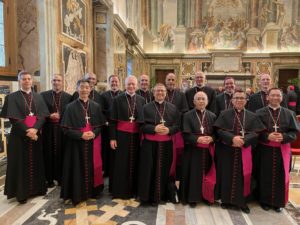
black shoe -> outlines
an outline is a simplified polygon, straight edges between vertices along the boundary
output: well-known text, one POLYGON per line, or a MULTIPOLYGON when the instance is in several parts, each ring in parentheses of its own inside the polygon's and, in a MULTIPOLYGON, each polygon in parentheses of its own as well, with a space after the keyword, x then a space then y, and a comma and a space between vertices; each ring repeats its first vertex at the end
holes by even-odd
POLYGON ((278 213, 279 213, 283 211, 283 208, 279 207, 273 207, 274 211, 278 213))
POLYGON ((208 206, 212 206, 214 204, 210 202, 204 199, 203 198, 203 203, 208 206))
POLYGON ((261 208, 265 210, 266 211, 270 210, 270 206, 269 206, 265 204, 261 203, 261 208))
POLYGON ((197 205, 197 203, 193 202, 191 203, 189 203, 189 205, 191 208, 195 208, 197 205))
POLYGON ((242 207, 239 208, 245 213, 248 214, 250 213, 250 210, 248 206, 246 205, 242 207))
POLYGON ((221 207, 222 209, 226 209, 230 206, 229 205, 225 203, 221 203, 221 207))
POLYGON ((26 204, 27 203, 27 199, 23 200, 19 200, 17 201, 21 204, 26 204))
POLYGON ((51 182, 47 182, 47 186, 48 188, 52 188, 56 185, 55 184, 52 180, 51 182))

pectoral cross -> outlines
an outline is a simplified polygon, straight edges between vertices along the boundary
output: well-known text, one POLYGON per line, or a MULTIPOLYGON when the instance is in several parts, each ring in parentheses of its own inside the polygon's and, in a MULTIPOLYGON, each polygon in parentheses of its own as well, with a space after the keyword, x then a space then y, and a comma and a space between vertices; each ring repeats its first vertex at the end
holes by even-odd
POLYGON ((273 127, 275 130, 276 133, 278 131, 276 130, 280 127, 279 126, 278 127, 276 123, 273 127))
POLYGON ((30 111, 29 116, 34 116, 34 114, 35 113, 31 112, 30 111))
POLYGON ((162 122, 163 126, 166 121, 162 118, 161 118, 160 122, 161 124, 162 122))
POLYGON ((243 139, 245 135, 245 131, 243 129, 239 132, 242 134, 242 137, 243 139))
POLYGON ((131 124, 135 119, 133 115, 130 117, 129 118, 131 124))
POLYGON ((202 126, 200 127, 201 133, 202 134, 204 134, 204 127, 202 126))
POLYGON ((90 118, 87 114, 85 117, 86 121, 86 123, 89 123, 89 120, 90 118))

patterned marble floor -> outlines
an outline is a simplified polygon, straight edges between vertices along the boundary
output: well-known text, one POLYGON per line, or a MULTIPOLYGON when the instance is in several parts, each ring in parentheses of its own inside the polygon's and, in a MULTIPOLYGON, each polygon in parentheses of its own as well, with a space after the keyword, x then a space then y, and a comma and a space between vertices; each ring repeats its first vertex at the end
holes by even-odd
POLYGON ((156 207, 152 206, 141 206, 136 200, 112 200, 106 188, 103 194, 99 199, 91 199, 75 207, 71 204, 65 204, 59 197, 60 187, 49 189, 47 195, 30 199, 27 204, 21 205, 14 199, 7 200, 3 193, 4 176, 0 177, 0 225, 22 224, 39 225, 53 225, 57 224, 70 225, 136 225, 216 225, 300 225, 300 174, 291 173, 290 197, 290 201, 285 210, 281 213, 277 213, 273 211, 266 212, 260 208, 258 204, 254 202, 249 204, 251 210, 251 214, 244 214, 239 210, 233 209, 225 210, 220 207, 218 203, 210 207, 200 203, 196 208, 192 208, 178 204, 175 205, 170 203, 156 207))

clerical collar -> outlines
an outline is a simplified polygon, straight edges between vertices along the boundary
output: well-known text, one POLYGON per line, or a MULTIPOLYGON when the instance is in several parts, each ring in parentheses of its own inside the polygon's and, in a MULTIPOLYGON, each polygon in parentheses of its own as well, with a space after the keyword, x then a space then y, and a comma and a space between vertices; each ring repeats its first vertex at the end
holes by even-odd
POLYGON ((197 111, 202 113, 205 112, 206 109, 201 109, 203 110, 196 109, 197 111))
POLYGON ((269 108, 275 111, 281 107, 280 105, 277 107, 273 107, 269 105, 268 106, 269 108))
POLYGON ((232 96, 232 93, 227 93, 229 92, 224 91, 224 94, 231 96, 232 96))
POLYGON ((148 89, 146 90, 141 89, 139 90, 145 93, 149 90, 148 89))
POLYGON ((204 84, 200 86, 199 85, 195 85, 197 86, 195 87, 200 89, 204 87, 205 85, 204 84))
POLYGON ((126 94, 130 96, 131 97, 133 97, 135 95, 135 91, 133 94, 129 94, 126 90, 126 94))
POLYGON ((155 100, 156 103, 160 105, 164 103, 164 99, 163 101, 157 101, 155 100))
POLYGON ((244 108, 240 110, 241 109, 236 109, 235 107, 235 111, 239 113, 244 111, 244 108))
POLYGON ((85 101, 79 98, 79 101, 85 104, 90 100, 88 99, 85 101))
POLYGON ((31 93, 31 89, 28 91, 23 90, 25 89, 20 88, 21 91, 27 94, 30 94, 31 93))
POLYGON ((61 92, 62 90, 57 91, 53 90, 52 91, 57 94, 61 92))

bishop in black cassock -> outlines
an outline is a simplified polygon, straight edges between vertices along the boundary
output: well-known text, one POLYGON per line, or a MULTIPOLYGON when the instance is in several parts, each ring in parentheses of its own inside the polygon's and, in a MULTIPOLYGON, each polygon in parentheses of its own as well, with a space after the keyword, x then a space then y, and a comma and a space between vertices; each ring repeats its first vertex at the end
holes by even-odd
POLYGON ((195 108, 186 113, 183 118, 183 132, 185 144, 183 159, 183 168, 180 186, 180 191, 181 201, 184 203, 189 203, 191 207, 195 207, 197 202, 198 203, 202 201, 213 203, 214 201, 214 188, 216 180, 216 174, 214 160, 214 136, 213 125, 216 119, 215 114, 205 109, 208 102, 206 94, 203 92, 198 92, 194 97, 195 108))
POLYGON ((64 146, 63 144, 64 138, 60 123, 62 117, 66 106, 71 100, 71 95, 63 91, 62 90, 62 76, 58 74, 55 74, 52 79, 52 83, 53 89, 48 91, 42 92, 41 94, 46 104, 50 114, 47 118, 43 128, 43 145, 45 165, 45 173, 48 187, 54 187, 54 180, 56 180, 60 185, 62 173, 63 152, 64 146))
POLYGON ((113 168, 112 185, 112 196, 115 198, 119 198, 126 199, 131 198, 136 194, 138 153, 140 148, 140 143, 139 126, 143 121, 143 115, 142 110, 144 103, 144 99, 135 93, 137 84, 137 79, 133 76, 128 76, 125 81, 126 91, 125 93, 121 94, 113 99, 111 110, 110 133, 110 143, 115 155, 113 168))
POLYGON ((4 193, 8 199, 15 197, 21 203, 25 203, 30 196, 43 195, 46 193, 46 183, 44 171, 44 157, 43 155, 41 129, 45 121, 45 119, 49 114, 47 107, 41 95, 31 92, 32 80, 31 75, 25 71, 21 71, 18 76, 18 79, 21 85, 21 90, 17 91, 6 96, 4 104, 0 116, 9 119, 12 125, 12 127, 8 142, 7 161, 7 167, 4 193))
POLYGON ((90 87, 87 80, 79 80, 77 84, 77 89, 79 93, 79 98, 67 105, 61 124, 63 128, 66 139, 64 154, 63 172, 61 186, 61 197, 65 200, 71 199, 74 205, 89 198, 94 198, 98 196, 103 188, 102 166, 101 151, 101 128, 105 123, 105 118, 99 105, 88 97, 90 91, 90 87))
POLYGON ((231 101, 233 93, 234 93, 235 89, 235 82, 234 78, 230 77, 226 77, 224 80, 224 87, 225 91, 217 95, 216 100, 216 109, 215 113, 217 116, 219 115, 221 111, 232 108, 232 101, 231 101))
POLYGON ((269 105, 255 112, 267 129, 260 135, 260 141, 257 149, 259 152, 259 169, 258 173, 259 183, 259 200, 263 209, 268 210, 272 207, 276 212, 280 212, 286 204, 288 200, 289 182, 290 156, 291 156, 290 143, 294 141, 297 137, 297 132, 299 132, 299 126, 294 112, 286 108, 280 106, 280 102, 282 101, 282 93, 280 89, 276 88, 269 89, 268 101, 269 105))
POLYGON ((143 110, 144 118, 144 125, 142 126, 143 138, 140 155, 139 168, 138 191, 138 197, 142 202, 159 203, 162 201, 166 201, 170 200, 177 203, 175 181, 176 155, 176 150, 174 144, 174 135, 179 131, 180 121, 180 114, 177 108, 171 103, 164 101, 166 94, 166 87, 162 84, 157 84, 154 88, 154 101, 145 105, 143 110))
POLYGON ((149 88, 150 84, 150 80, 148 75, 143 74, 143 75, 140 76, 139 83, 140 89, 137 90, 136 93, 137 94, 141 96, 145 99, 145 105, 153 100, 153 95, 150 89, 149 88))
POLYGON ((246 203, 246 199, 251 193, 252 156, 252 148, 256 145, 258 136, 257 132, 261 131, 265 128, 263 125, 255 114, 243 108, 246 104, 246 94, 240 91, 234 93, 232 101, 234 108, 223 111, 215 122, 214 126, 217 130, 219 140, 217 146, 219 155, 218 156, 216 196, 221 198, 222 204, 221 203, 222 208, 226 208, 231 205, 239 206, 245 213, 251 212, 246 203))

